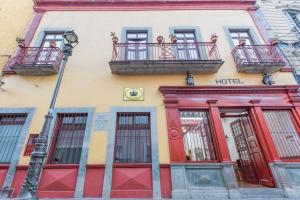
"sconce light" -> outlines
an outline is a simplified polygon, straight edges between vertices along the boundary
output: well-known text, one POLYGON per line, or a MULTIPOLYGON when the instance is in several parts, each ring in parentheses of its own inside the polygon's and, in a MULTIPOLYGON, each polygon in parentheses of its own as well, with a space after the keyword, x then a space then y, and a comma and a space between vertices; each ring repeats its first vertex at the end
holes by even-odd
POLYGON ((273 85, 275 82, 273 79, 272 75, 268 73, 265 71, 263 73, 263 80, 262 80, 265 85, 273 85))
POLYGON ((187 86, 194 86, 194 79, 192 75, 191 75, 189 71, 187 71, 186 82, 187 86))

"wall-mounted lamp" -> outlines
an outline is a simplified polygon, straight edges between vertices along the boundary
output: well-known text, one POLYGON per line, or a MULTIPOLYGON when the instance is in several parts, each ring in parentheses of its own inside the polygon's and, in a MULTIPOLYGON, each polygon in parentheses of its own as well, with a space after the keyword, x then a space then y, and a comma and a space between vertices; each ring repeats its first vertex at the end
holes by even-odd
POLYGON ((186 82, 187 86, 194 86, 194 79, 192 75, 191 75, 189 71, 187 71, 186 82))
POLYGON ((263 73, 263 80, 262 80, 265 85, 273 85, 275 82, 273 79, 272 75, 268 73, 265 71, 263 73))

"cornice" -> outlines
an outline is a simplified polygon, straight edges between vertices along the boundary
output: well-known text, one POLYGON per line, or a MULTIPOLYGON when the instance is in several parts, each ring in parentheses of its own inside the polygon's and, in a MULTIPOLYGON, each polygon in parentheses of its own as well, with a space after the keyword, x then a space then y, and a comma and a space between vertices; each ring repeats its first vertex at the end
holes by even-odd
POLYGON ((163 94, 275 94, 284 93, 295 94, 292 96, 297 96, 297 90, 299 87, 298 85, 294 85, 262 86, 253 85, 253 86, 248 85, 246 86, 189 86, 191 87, 183 86, 160 86, 159 89, 163 94))
POLYGON ((117 10, 115 11, 124 10, 132 11, 137 10, 187 10, 210 9, 220 9, 225 10, 246 9, 252 8, 255 4, 256 0, 35 0, 35 10, 42 10, 53 11, 57 10, 68 11, 90 11, 97 10, 110 11, 117 10))

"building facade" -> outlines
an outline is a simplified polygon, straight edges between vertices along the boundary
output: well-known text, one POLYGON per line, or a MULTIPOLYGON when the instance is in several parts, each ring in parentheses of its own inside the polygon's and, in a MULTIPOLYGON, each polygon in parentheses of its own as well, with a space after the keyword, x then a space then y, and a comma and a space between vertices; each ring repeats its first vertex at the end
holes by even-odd
POLYGON ((151 1, 119 0, 112 2, 101 0, 64 1, 58 0, 36 0, 35 14, 24 40, 19 42, 19 49, 3 70, 5 86, 0 99, 0 184, 3 197, 18 197, 27 172, 35 141, 42 129, 49 106, 57 96, 55 108, 50 110, 53 116, 49 129, 47 152, 37 189, 37 196, 41 198, 141 198, 207 199, 212 198, 228 199, 265 198, 299 198, 300 154, 300 103, 299 91, 290 66, 278 49, 277 42, 271 39, 261 23, 254 0, 204 1, 200 0, 172 1, 155 0, 151 1), (62 51, 64 45, 63 36, 72 30, 78 35, 79 41, 66 64, 62 81, 58 78, 64 57, 62 51), (58 96, 52 94, 58 81, 60 85, 58 96))
POLYGON ((268 1, 258 0, 257 4, 259 8, 258 16, 260 16, 263 24, 267 29, 268 35, 273 38, 276 38, 280 43, 279 47, 284 54, 288 62, 292 66, 295 78, 299 84, 300 83, 299 74, 300 67, 299 54, 300 50, 299 46, 300 36, 300 4, 298 1, 288 0, 278 1, 274 0, 268 1))

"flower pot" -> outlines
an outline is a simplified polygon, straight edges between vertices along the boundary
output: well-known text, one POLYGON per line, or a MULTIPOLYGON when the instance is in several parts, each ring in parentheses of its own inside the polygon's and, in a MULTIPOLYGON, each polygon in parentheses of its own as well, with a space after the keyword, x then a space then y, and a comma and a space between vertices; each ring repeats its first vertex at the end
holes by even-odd
POLYGON ((242 46, 244 46, 246 44, 246 40, 244 39, 240 39, 239 41, 239 45, 242 46))
POLYGON ((157 41, 160 45, 162 43, 164 39, 163 36, 162 37, 161 35, 157 37, 157 41))
POLYGON ((218 36, 216 34, 212 34, 210 39, 211 39, 212 44, 213 43, 216 43, 218 39, 218 36))
POLYGON ((174 43, 172 44, 177 43, 177 37, 174 35, 171 36, 171 42, 174 43))
POLYGON ((280 42, 276 39, 271 39, 269 40, 271 45, 274 46, 275 46, 280 42))
POLYGON ((55 41, 51 41, 50 43, 50 47, 55 48, 56 46, 56 42, 55 41))
POLYGON ((119 40, 118 37, 114 36, 112 38, 113 44, 117 44, 119 40))

